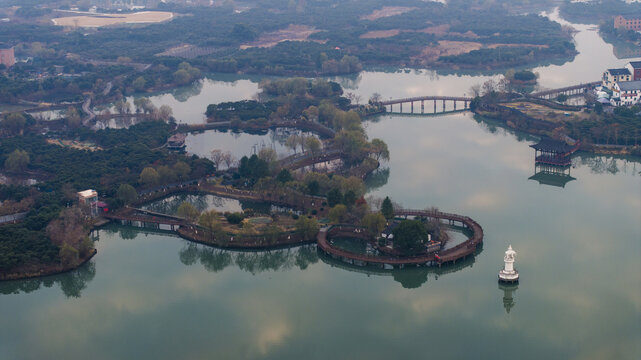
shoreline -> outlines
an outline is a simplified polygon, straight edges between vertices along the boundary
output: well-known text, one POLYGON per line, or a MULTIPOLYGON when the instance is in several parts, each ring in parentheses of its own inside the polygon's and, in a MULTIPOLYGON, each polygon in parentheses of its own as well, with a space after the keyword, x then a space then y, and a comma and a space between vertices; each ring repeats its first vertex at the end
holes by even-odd
POLYGON ((23 280, 32 278, 43 277, 61 274, 69 272, 75 270, 79 268, 85 264, 90 260, 97 254, 97 250, 94 247, 87 257, 83 259, 77 264, 69 267, 65 267, 61 265, 43 267, 36 272, 16 272, 4 274, 0 274, 0 282, 4 281, 23 280))

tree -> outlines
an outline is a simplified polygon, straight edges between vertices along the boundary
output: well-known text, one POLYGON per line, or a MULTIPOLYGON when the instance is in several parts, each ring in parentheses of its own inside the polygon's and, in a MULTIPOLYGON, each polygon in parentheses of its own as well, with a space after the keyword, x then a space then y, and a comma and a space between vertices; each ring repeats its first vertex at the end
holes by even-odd
POLYGON ((342 204, 338 204, 336 205, 330 209, 329 213, 329 217, 330 221, 337 223, 338 223, 342 222, 344 218, 347 213, 347 207, 342 204))
POLYGON ((125 100, 126 101, 120 100, 119 100, 115 102, 114 105, 119 114, 125 114, 130 112, 130 104, 125 100))
POLYGON ((371 141, 371 150, 374 155, 375 156, 377 161, 381 159, 385 160, 389 160, 390 156, 390 153, 387 145, 383 140, 376 138, 371 141))
POLYGON ((234 156, 231 152, 228 151, 223 154, 223 161, 228 169, 232 167, 236 162, 236 158, 234 156))
POLYGON ((166 122, 170 119, 169 118, 173 116, 173 111, 171 107, 167 105, 161 105, 159 109, 159 113, 160 119, 166 122))
POLYGON ((352 190, 347 190, 349 191, 345 192, 343 199, 343 203, 348 207, 351 209, 354 204, 356 203, 357 197, 356 193, 352 190))
POLYGON ((424 245, 428 238, 428 234, 423 223, 416 220, 404 220, 392 231, 393 237, 394 248, 399 250, 408 256, 424 250, 424 245))
POLYGON ((258 153, 258 158, 266 162, 271 172, 275 168, 277 160, 277 154, 275 150, 269 147, 262 147, 258 153))
POLYGON ((146 83, 146 82, 144 78, 145 77, 139 76, 132 82, 132 85, 136 91, 140 91, 144 90, 146 83))
POLYGON ((303 216, 298 219, 295 224, 296 229, 297 233, 301 234, 301 235, 305 241, 309 241, 313 240, 319 231, 320 227, 316 219, 303 216))
POLYGON ((60 259, 63 266, 68 266, 76 264, 79 258, 79 252, 75 248, 70 245, 65 243, 60 249, 59 254, 60 259))
POLYGON ((327 197, 327 201, 330 207, 333 207, 343 202, 343 196, 341 192, 338 188, 334 188, 328 192, 327 197))
POLYGON ((173 169, 178 177, 182 180, 186 179, 189 175, 191 172, 191 168, 188 164, 183 161, 178 161, 173 165, 173 169))
POLYGON ((175 182, 177 177, 176 172, 166 165, 162 165, 157 168, 157 172, 159 176, 159 182, 165 184, 167 184, 175 182))
POLYGON ((293 151, 295 154, 300 142, 299 140, 299 136, 295 134, 293 134, 288 137, 285 142, 285 146, 293 151))
POLYGON ((276 178, 276 180, 282 183, 286 183, 293 180, 293 178, 289 170, 285 169, 282 169, 278 174, 276 178))
POLYGON ((180 69, 175 72, 174 71, 173 78, 175 83, 179 85, 186 85, 190 83, 192 79, 191 76, 187 70, 183 69, 180 69))
POLYGON ((313 136, 308 136, 310 137, 305 138, 305 147, 311 152, 312 156, 317 156, 320 152, 322 146, 321 142, 317 138, 313 136))
POLYGON ((137 193, 134 187, 128 184, 121 184, 118 189, 116 197, 125 204, 129 204, 132 203, 137 200, 137 193))
POLYGON ((154 186, 158 184, 160 180, 160 176, 159 175, 155 169, 151 167, 145 167, 142 171, 140 175, 140 182, 148 186, 154 186))
POLYGON ((201 212, 190 203, 188 202, 184 202, 182 203, 181 203, 177 210, 177 216, 184 218, 191 222, 194 222, 199 217, 200 213, 201 212))
POLYGON ((361 221, 363 226, 367 229, 371 236, 375 237, 379 235, 384 230, 386 223, 386 218, 379 212, 375 213, 370 213, 365 215, 361 221))
POLYGON ((141 112, 148 113, 152 111, 154 106, 153 105, 149 99, 145 97, 134 98, 134 105, 136 109, 136 112, 141 112))
POLYGON ((224 154, 222 150, 216 149, 211 151, 210 157, 211 161, 215 164, 216 170, 219 170, 220 166, 224 161, 224 154))
POLYGON ((82 241, 86 236, 86 231, 81 210, 77 207, 70 207, 72 208, 67 208, 60 212, 59 216, 48 224, 46 228, 46 233, 53 244, 59 247, 63 247, 63 245, 67 244, 77 250, 79 248, 82 241))
POLYGON ((385 218, 385 219, 389 220, 393 218, 394 214, 394 210, 393 205, 389 197, 386 196, 381 205, 381 212, 385 218))
POLYGON ((18 113, 12 113, 7 116, 3 119, 1 124, 3 129, 10 135, 16 135, 20 134, 23 130, 26 123, 26 119, 22 114, 18 113))
POLYGON ((10 172, 15 172, 17 173, 22 172, 26 169, 30 162, 30 158, 27 152, 23 150, 16 149, 8 156, 4 163, 5 169, 10 172))
POLYGON ((213 210, 209 210, 204 212, 200 215, 198 223, 204 228, 209 231, 212 237, 218 237, 222 230, 222 225, 219 219, 219 215, 217 211, 213 210))

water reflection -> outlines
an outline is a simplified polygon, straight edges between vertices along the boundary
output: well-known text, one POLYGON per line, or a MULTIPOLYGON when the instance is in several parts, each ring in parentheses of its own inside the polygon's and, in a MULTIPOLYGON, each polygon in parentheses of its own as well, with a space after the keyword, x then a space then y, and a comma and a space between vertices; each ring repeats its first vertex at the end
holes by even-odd
POLYGON ((511 310, 515 305, 513 294, 518 288, 518 284, 509 284, 499 283, 499 289, 503 291, 503 306, 507 314, 509 314, 511 310))
POLYGON ((457 262, 453 265, 438 267, 412 267, 401 269, 386 269, 370 266, 359 266, 347 263, 333 258, 325 253, 319 252, 318 257, 325 263, 331 266, 352 272, 364 274, 368 276, 390 276, 405 289, 415 289, 420 287, 427 282, 430 277, 436 282, 440 276, 460 271, 466 268, 472 268, 478 255, 482 252, 482 246, 479 246, 477 252, 472 256, 457 262))
POLYGON ((305 245, 294 248, 286 248, 273 250, 259 251, 231 251, 198 245, 193 243, 185 243, 179 254, 180 261, 185 265, 191 266, 199 262, 208 272, 219 272, 230 266, 234 266, 253 275, 268 271, 281 271, 290 269, 296 267, 302 270, 306 269, 309 265, 318 262, 318 257, 316 245, 305 245))
POLYGON ((208 210, 215 210, 219 212, 240 212, 247 209, 251 209, 259 213, 268 214, 275 212, 288 212, 288 208, 279 207, 266 203, 248 201, 244 201, 207 194, 191 193, 180 193, 178 194, 169 196, 165 198, 151 202, 142 206, 143 209, 170 215, 176 215, 179 206, 184 202, 189 202, 201 212, 208 210))
POLYGON ((87 287, 87 283, 93 280, 96 274, 94 259, 79 268, 70 272, 62 274, 23 280, 0 282, 0 294, 7 295, 11 294, 30 293, 40 289, 41 287, 50 288, 55 285, 58 285, 66 297, 80 298, 82 290, 87 287))
POLYGON ((561 167, 549 166, 542 164, 535 164, 535 174, 528 178, 537 182, 542 185, 546 185, 564 188, 567 183, 577 179, 570 175, 571 167, 567 167, 563 168, 561 167))

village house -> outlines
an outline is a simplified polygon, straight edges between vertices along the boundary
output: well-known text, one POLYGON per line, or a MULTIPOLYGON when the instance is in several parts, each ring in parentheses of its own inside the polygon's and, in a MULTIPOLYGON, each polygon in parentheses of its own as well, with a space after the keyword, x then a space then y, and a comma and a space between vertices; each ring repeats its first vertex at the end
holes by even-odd
POLYGON ((630 71, 626 68, 618 68, 616 69, 609 69, 604 72, 602 79, 602 86, 607 88, 613 90, 615 84, 619 82, 632 81, 632 75, 630 71))
POLYGON ((632 81, 622 82, 616 83, 613 87, 613 95, 611 100, 613 105, 618 106, 632 106, 641 103, 641 79, 636 81, 632 81))
POLYGON ((615 17, 614 22, 614 27, 617 29, 624 29, 628 30, 641 31, 641 18, 632 18, 626 19, 625 17, 619 15, 619 16, 615 17))
POLYGON ((641 80, 641 61, 632 61, 626 65, 626 67, 630 72, 632 75, 632 81, 636 81, 641 80))

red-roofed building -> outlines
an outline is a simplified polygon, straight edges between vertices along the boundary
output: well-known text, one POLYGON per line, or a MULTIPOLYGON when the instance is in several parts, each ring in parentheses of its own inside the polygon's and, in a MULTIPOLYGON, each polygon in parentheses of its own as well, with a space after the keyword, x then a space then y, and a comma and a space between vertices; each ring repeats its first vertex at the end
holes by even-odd
POLYGON ((614 28, 619 29, 623 28, 628 30, 641 31, 641 18, 631 18, 627 19, 622 16, 617 16, 614 20, 614 28))
POLYGON ((632 75, 632 81, 636 81, 641 80, 641 61, 633 61, 627 64, 626 67, 630 72, 632 75))

